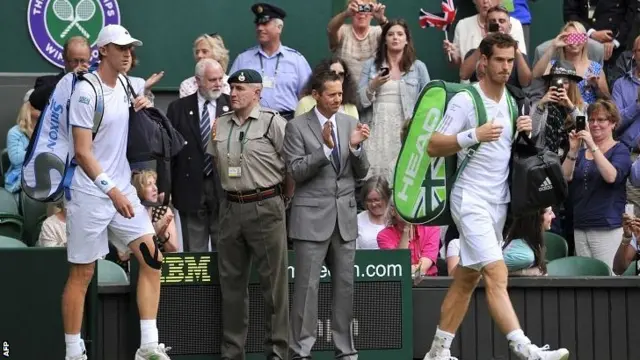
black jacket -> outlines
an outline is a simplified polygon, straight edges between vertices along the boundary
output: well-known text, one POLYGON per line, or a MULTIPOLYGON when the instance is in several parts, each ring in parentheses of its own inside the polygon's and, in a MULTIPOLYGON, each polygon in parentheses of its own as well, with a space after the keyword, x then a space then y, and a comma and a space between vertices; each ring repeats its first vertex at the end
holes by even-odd
POLYGON ((627 44, 629 34, 633 25, 635 10, 638 6, 638 0, 590 0, 592 4, 595 4, 595 11, 592 19, 588 18, 588 0, 564 0, 563 9, 564 22, 575 21, 582 23, 587 31, 592 28, 595 30, 611 30, 615 39, 620 43, 620 49, 624 49, 627 44))
MULTIPOLYGON (((168 105, 167 115, 173 126, 184 138, 187 143, 177 156, 172 159, 172 204, 181 212, 195 212, 200 208, 202 196, 204 191, 203 184, 204 157, 205 153, 200 132, 200 115, 201 109, 198 108, 198 102, 197 93, 174 101, 168 105)), ((228 95, 223 94, 216 100, 216 110, 215 119, 230 109, 230 99, 228 95)), ((222 192, 216 167, 214 166, 213 174, 216 187, 215 192, 221 196, 222 192)))
POLYGON ((43 111, 46 105, 58 82, 63 78, 66 73, 61 71, 58 75, 49 75, 38 77, 35 82, 34 86, 34 90, 30 96, 29 101, 34 108, 38 110, 43 111))

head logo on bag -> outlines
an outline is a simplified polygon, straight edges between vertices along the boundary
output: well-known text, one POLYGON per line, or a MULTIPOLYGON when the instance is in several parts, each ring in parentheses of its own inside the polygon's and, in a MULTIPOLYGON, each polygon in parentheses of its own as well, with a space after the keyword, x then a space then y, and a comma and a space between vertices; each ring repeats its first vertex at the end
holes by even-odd
MULTIPOLYGON (((27 148, 22 170, 21 186, 26 195, 37 201, 48 202, 59 200, 62 195, 66 180, 70 180, 72 165, 72 161, 69 157, 71 142, 68 121, 69 100, 76 85, 77 81, 88 81, 96 93, 93 134, 94 138, 101 122, 104 109, 104 102, 100 80, 92 73, 78 74, 68 73, 59 81, 37 123, 27 148)), ((80 102, 84 103, 81 97, 80 102)))
POLYGON ((29 32, 33 43, 42 56, 51 63, 64 69, 64 63, 62 55, 64 43, 73 36, 84 36, 92 46, 91 63, 98 58, 98 51, 94 44, 101 29, 105 26, 111 24, 120 24, 120 13, 117 0, 30 0, 27 9, 27 17, 29 32))
MULTIPOLYGON (((427 152, 428 145, 432 135, 446 119, 442 119, 448 103, 453 96, 460 92, 464 92, 468 94, 476 106, 476 116, 479 122, 479 126, 486 121, 486 115, 482 101, 475 88, 469 85, 457 84, 436 80, 430 82, 422 91, 416 104, 408 133, 399 155, 394 174, 393 197, 398 214, 405 220, 411 223, 438 225, 446 225, 451 223, 448 200, 451 188, 458 175, 456 155, 442 158, 431 158, 427 152)), ((465 163, 459 167, 464 168, 465 163)))

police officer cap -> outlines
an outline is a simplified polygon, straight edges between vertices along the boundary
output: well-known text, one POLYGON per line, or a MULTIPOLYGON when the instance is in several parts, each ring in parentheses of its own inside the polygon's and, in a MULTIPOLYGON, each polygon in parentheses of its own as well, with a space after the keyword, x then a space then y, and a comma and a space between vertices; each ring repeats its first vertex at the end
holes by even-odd
POLYGON ((259 24, 264 24, 274 19, 284 19, 286 16, 286 12, 280 8, 270 4, 264 3, 256 3, 251 8, 252 11, 256 16, 254 23, 259 24))
POLYGON ((232 74, 229 78, 228 81, 229 84, 237 83, 246 84, 262 84, 262 78, 260 74, 256 71, 251 69, 241 69, 232 74))

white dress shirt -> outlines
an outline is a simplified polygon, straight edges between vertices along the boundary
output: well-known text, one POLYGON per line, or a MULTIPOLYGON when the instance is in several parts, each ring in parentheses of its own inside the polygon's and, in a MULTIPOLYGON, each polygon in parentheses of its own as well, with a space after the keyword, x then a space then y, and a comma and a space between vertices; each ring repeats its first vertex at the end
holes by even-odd
MULTIPOLYGON (((208 109, 211 125, 211 129, 213 129, 213 126, 215 122, 216 116, 217 103, 216 100, 211 100, 208 105, 208 109)), ((206 99, 198 92, 197 91, 198 109, 198 119, 202 120, 201 119, 203 111, 203 109, 206 99)))
MULTIPOLYGON (((333 125, 333 129, 335 134, 336 140, 334 146, 337 147, 338 153, 340 153, 340 149, 338 129, 335 117, 335 113, 328 119, 318 111, 317 107, 314 107, 313 110, 319 120, 321 128, 322 129, 325 123, 329 120, 333 125)), ((331 160, 332 149, 327 146, 327 145, 323 143, 323 147, 325 155, 326 155, 327 159, 331 160)), ((348 148, 355 156, 359 156, 361 150, 361 146, 359 144, 356 149, 348 148)))

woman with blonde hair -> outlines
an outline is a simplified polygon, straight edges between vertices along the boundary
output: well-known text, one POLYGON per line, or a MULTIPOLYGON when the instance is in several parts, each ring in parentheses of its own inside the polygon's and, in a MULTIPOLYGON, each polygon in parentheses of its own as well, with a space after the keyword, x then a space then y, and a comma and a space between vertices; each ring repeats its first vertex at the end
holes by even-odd
POLYGON ((606 97, 610 96, 605 73, 600 63, 588 60, 588 49, 587 45, 588 37, 587 32, 580 22, 570 21, 565 24, 560 33, 551 43, 543 55, 533 68, 533 77, 537 78, 549 73, 550 69, 554 65, 556 61, 551 59, 558 54, 560 59, 568 61, 574 66, 576 74, 584 78, 577 84, 583 99, 587 104, 591 104, 598 98, 606 97))
MULTIPOLYGON (((216 60, 222 67, 225 74, 223 78, 223 84, 222 93, 229 95, 230 93, 230 88, 228 82, 228 76, 226 73, 228 69, 229 59, 229 51, 225 46, 222 37, 216 33, 212 34, 205 34, 200 36, 194 41, 193 52, 196 63, 204 58, 210 58, 216 60)), ((179 91, 180 98, 194 94, 198 90, 198 86, 196 82, 195 75, 186 79, 180 84, 179 91)))
POLYGON ((177 231, 174 220, 174 214, 168 206, 160 205, 165 194, 158 194, 158 189, 156 185, 157 177, 156 172, 148 170, 133 172, 132 182, 142 203, 147 209, 156 233, 155 239, 161 252, 174 252, 178 251, 178 246, 177 231))
POLYGON ((6 143, 10 164, 8 170, 5 175, 5 189, 12 193, 16 194, 16 199, 21 189, 21 179, 22 165, 26 155, 26 150, 41 112, 32 107, 28 100, 33 90, 32 88, 25 95, 15 125, 8 130, 6 143))

